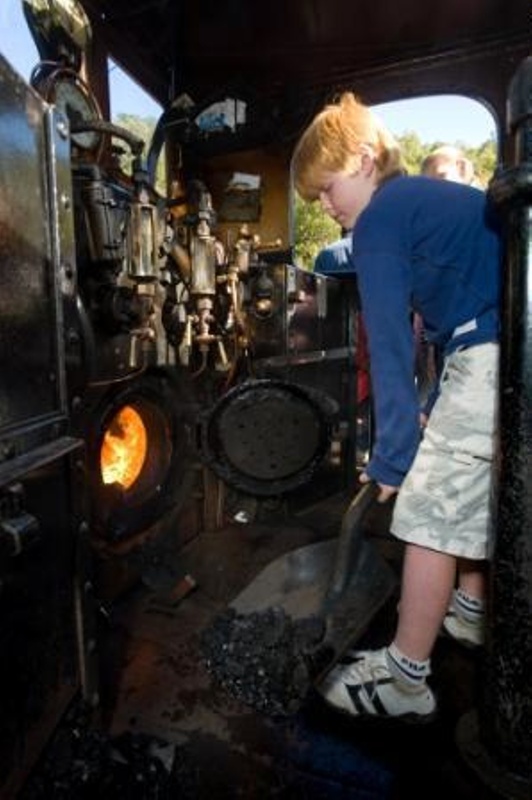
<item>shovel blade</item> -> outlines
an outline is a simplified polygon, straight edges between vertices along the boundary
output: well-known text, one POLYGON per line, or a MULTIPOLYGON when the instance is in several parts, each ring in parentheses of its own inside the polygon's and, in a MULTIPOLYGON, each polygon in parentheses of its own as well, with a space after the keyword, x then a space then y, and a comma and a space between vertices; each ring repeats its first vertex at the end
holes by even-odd
POLYGON ((257 612, 263 612, 273 607, 280 608, 295 621, 313 617, 323 618, 325 625, 325 635, 316 660, 316 669, 319 673, 330 668, 334 663, 365 631, 375 615, 391 595, 397 584, 396 574, 374 547, 371 541, 365 540, 361 543, 357 555, 357 564, 341 593, 330 596, 330 582, 337 556, 337 539, 331 539, 296 549, 274 560, 229 604, 239 614, 247 615, 257 612))
POLYGON ((272 607, 281 607, 292 619, 300 619, 320 614, 327 590, 336 550, 336 540, 326 540, 292 550, 269 563, 231 603, 230 607, 240 614, 247 614, 264 611, 272 607))

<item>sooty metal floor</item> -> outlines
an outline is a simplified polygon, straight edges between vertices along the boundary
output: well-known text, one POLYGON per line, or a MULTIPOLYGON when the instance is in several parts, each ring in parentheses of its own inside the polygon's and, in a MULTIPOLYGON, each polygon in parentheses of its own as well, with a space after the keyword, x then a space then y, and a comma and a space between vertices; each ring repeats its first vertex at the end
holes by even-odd
MULTIPOLYGON (((439 697, 439 719, 422 727, 390 722, 356 722, 328 709, 313 690, 295 714, 271 717, 246 706, 222 688, 206 669, 200 646, 202 632, 263 565, 277 554, 323 537, 323 518, 318 514, 273 524, 229 525, 225 530, 202 536, 186 548, 174 567, 174 575, 192 575, 197 586, 177 603, 168 603, 168 588, 162 591, 155 580, 145 581, 114 605, 106 637, 107 660, 104 666, 103 705, 105 729, 116 738, 128 733, 151 737, 169 745, 173 754, 173 789, 167 797, 204 800, 279 798, 285 800, 424 798, 489 799, 497 796, 466 765, 455 743, 456 724, 474 707, 480 657, 449 640, 438 641, 433 661, 433 685, 439 697)), ((358 644, 377 646, 386 643, 395 623, 396 595, 383 606, 358 644)), ((386 533, 386 520, 377 513, 369 520, 367 533, 399 574, 402 547, 386 533)))

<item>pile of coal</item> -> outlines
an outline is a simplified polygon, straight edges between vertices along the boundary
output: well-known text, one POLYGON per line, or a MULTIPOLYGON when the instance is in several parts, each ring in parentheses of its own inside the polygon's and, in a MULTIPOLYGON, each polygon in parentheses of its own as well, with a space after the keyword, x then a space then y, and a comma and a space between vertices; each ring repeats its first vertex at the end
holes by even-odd
POLYGON ((20 800, 95 800, 116 800, 119 796, 131 800, 169 800, 173 795, 173 767, 175 747, 155 738, 127 732, 116 737, 109 737, 102 732, 79 725, 64 725, 59 731, 38 767, 20 794, 20 800))
POLYGON ((316 616, 294 621, 281 607, 272 607, 264 611, 247 614, 240 614, 231 608, 218 616, 202 635, 201 648, 207 669, 232 696, 261 712, 272 716, 293 714, 300 708, 310 688, 315 673, 314 654, 318 651, 325 632, 325 622, 316 616))

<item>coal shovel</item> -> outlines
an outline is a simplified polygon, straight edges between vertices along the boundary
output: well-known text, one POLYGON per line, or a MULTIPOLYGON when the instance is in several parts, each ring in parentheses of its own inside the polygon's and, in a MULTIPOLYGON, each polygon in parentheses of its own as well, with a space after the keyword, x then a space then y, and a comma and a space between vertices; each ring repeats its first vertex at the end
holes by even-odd
POLYGON ((378 484, 371 482, 362 487, 350 503, 343 516, 338 537, 304 546, 289 552, 273 560, 229 605, 239 616, 269 611, 272 607, 283 609, 287 616, 296 623, 312 617, 323 620, 323 634, 308 658, 310 683, 318 679, 361 637, 376 614, 391 595, 397 584, 396 573, 375 547, 375 543, 365 534, 363 522, 376 500, 379 490, 378 484))

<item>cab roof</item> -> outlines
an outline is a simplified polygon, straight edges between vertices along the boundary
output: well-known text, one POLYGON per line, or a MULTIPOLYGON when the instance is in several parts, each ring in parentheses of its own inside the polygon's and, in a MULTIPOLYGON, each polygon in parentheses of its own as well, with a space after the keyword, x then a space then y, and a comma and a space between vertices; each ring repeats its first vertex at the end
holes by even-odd
POLYGON ((317 0, 201 0, 81 0, 93 28, 93 42, 102 47, 166 109, 180 96, 186 95, 200 108, 222 97, 240 97, 261 115, 269 114, 278 133, 290 130, 333 93, 349 87, 366 102, 373 103, 436 92, 463 93, 483 100, 500 114, 508 81, 520 60, 528 54, 532 25, 530 0, 434 0, 424 3, 419 0, 317 0))

